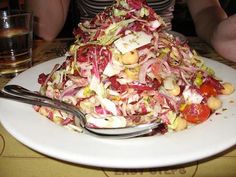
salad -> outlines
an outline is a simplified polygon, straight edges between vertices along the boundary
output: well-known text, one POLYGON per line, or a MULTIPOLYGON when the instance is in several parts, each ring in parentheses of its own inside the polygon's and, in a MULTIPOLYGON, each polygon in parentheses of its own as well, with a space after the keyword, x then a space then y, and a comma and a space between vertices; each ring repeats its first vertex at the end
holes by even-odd
MULTIPOLYGON (((150 7, 144 1, 138 0, 117 0, 112 6, 107 8, 91 20, 80 23, 74 31, 75 41, 71 47, 63 64, 57 64, 50 73, 43 73, 39 75, 38 81, 41 86, 40 93, 45 96, 75 105, 79 109, 85 114, 89 126, 99 128, 110 128, 132 126, 149 123, 157 121, 162 123, 163 127, 163 132, 179 131, 200 123, 208 119, 213 112, 222 106, 222 102, 218 95, 230 95, 234 90, 234 86, 229 83, 225 83, 221 80, 217 79, 213 70, 205 65, 201 57, 185 43, 182 42, 176 37, 163 30, 165 24, 161 17, 150 7)), ((73 130, 80 130, 80 127, 75 126, 75 117, 66 112, 46 107, 35 106, 35 110, 56 123, 73 130)))

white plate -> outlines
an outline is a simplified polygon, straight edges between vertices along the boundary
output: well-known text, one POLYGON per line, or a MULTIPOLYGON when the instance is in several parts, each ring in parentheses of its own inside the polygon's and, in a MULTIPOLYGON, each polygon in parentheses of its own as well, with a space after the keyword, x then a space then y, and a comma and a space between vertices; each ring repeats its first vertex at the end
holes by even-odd
MULTIPOLYGON (((123 140, 112 140, 97 138, 91 136, 70 131, 51 122, 34 111, 30 105, 2 99, 0 99, 0 120, 4 127, 17 139, 24 144, 35 150, 52 157, 63 160, 75 163, 93 166, 119 168, 143 168, 160 167, 181 164, 194 161, 208 157, 218 153, 236 144, 236 113, 235 109, 236 105, 236 93, 227 97, 222 97, 224 103, 223 108, 227 108, 227 110, 218 111, 219 115, 214 115, 205 122, 201 124, 181 132, 159 136, 147 137, 123 140)), ((26 71, 10 81, 9 84, 18 84, 23 86, 32 90, 38 90, 39 86, 37 82, 38 75, 43 72, 48 73, 55 64, 63 62, 63 58, 58 58, 41 64, 26 71)), ((219 77, 236 85, 236 70, 212 60, 206 59, 206 63, 214 69, 219 77)))

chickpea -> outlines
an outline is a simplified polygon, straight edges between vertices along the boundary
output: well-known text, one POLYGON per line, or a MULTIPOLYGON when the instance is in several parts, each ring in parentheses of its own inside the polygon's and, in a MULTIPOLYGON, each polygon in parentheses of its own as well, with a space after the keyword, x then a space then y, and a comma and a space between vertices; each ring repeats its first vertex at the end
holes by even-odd
POLYGON ((134 64, 138 62, 139 56, 137 50, 133 50, 133 51, 128 52, 122 55, 121 58, 120 57, 122 63, 127 65, 134 64))
POLYGON ((233 93, 235 89, 233 85, 230 83, 227 82, 223 84, 224 89, 223 87, 222 92, 222 94, 227 95, 229 95, 233 93))
POLYGON ((138 78, 139 68, 137 67, 135 68, 129 68, 125 69, 125 73, 126 73, 128 77, 134 80, 137 80, 138 78))
POLYGON ((48 112, 46 107, 42 106, 40 107, 38 112, 42 115, 46 117, 47 117, 49 113, 48 112))
POLYGON ((175 84, 173 89, 172 90, 168 90, 168 91, 171 95, 176 96, 180 94, 180 87, 176 84, 175 84))
POLYGON ((57 123, 58 124, 59 124, 64 120, 60 117, 57 116, 53 117, 53 122, 57 123))
POLYGON ((186 129, 188 124, 186 120, 180 117, 177 117, 175 121, 177 121, 177 122, 176 126, 175 131, 180 131, 186 129))
POLYGON ((211 96, 211 97, 208 98, 207 103, 208 107, 213 110, 216 110, 222 107, 222 102, 219 98, 211 96))

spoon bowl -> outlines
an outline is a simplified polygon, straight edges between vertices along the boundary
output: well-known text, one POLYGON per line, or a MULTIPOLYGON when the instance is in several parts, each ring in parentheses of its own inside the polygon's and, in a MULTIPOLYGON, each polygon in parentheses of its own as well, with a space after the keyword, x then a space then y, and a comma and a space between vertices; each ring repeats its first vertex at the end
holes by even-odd
POLYGON ((39 93, 31 91, 25 88, 18 85, 8 85, 4 87, 3 91, 0 92, 0 98, 4 98, 33 105, 47 106, 48 107, 59 109, 65 111, 74 115, 78 120, 76 124, 81 127, 84 131, 85 132, 94 136, 108 138, 117 139, 132 138, 142 136, 148 134, 149 134, 154 131, 153 130, 158 128, 160 124, 163 124, 160 122, 156 122, 129 127, 113 128, 94 128, 87 126, 86 115, 76 107, 70 104, 54 99, 41 95, 39 93))

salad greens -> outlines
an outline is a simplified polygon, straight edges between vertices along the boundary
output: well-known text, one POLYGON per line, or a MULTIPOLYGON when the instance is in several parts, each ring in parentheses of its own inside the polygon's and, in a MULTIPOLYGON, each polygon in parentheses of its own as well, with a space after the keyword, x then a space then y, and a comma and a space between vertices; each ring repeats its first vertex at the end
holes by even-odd
MULTIPOLYGON (((165 24, 161 17, 150 7, 142 0, 118 0, 111 7, 107 7, 104 11, 98 14, 92 20, 81 22, 74 31, 76 41, 71 47, 63 64, 54 68, 51 73, 47 74, 42 73, 39 77, 39 82, 42 86, 40 90, 41 94, 70 103, 76 106, 86 114, 88 123, 90 126, 99 128, 104 127, 120 127, 133 126, 157 121, 162 123, 162 133, 173 130, 178 131, 187 128, 189 124, 195 123, 199 123, 207 119, 217 108, 208 105, 208 97, 214 97, 219 100, 218 95, 222 94, 223 83, 215 77, 213 70, 204 65, 204 63, 200 56, 185 43, 178 38, 163 30, 165 24)), ((45 116, 63 126, 75 129, 73 116, 61 111, 43 107, 35 107, 35 109, 45 116)))

